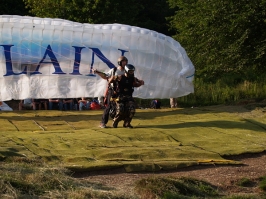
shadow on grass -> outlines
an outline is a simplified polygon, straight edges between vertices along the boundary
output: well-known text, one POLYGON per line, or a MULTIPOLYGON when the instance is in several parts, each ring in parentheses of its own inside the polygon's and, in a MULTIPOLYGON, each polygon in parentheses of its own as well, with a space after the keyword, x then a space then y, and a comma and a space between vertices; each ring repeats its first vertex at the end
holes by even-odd
MULTIPOLYGON (((120 168, 106 169, 102 170, 84 171, 75 171, 72 176, 76 178, 82 178, 91 176, 106 175, 114 175, 122 173, 126 173, 133 176, 139 174, 150 174, 155 172, 141 171, 143 172, 135 172, 127 173, 124 168, 122 167, 118 167, 120 168)), ((238 165, 230 164, 231 165, 216 164, 210 165, 212 164, 206 164, 204 165, 196 165, 185 167, 169 170, 161 170, 156 172, 156 174, 170 174, 174 172, 188 172, 198 170, 203 170, 212 168, 216 169, 218 168, 229 167, 245 167, 249 165, 241 164, 236 164, 238 165)), ((258 153, 246 153, 238 155, 223 155, 222 158, 238 161, 240 161, 244 159, 253 158, 258 158, 263 156, 266 155, 266 149, 265 151, 258 153)))
POLYGON ((161 124, 147 125, 143 125, 135 126, 135 128, 153 128, 172 129, 192 128, 196 127, 211 128, 231 129, 237 129, 250 130, 255 131, 262 132, 266 133, 266 125, 263 123, 252 120, 247 121, 243 122, 230 121, 220 120, 214 120, 216 121, 200 122, 187 122, 175 124, 161 124))
MULTIPOLYGON (((140 120, 139 124, 135 125, 135 128, 151 128, 174 129, 191 128, 198 127, 209 128, 232 129, 242 129, 262 132, 266 132, 266 124, 260 122, 253 119, 247 119, 234 115, 234 121, 230 120, 218 120, 222 117, 218 114, 222 112, 231 112, 233 108, 231 109, 224 106, 214 106, 212 107, 188 109, 153 109, 137 110, 133 121, 140 120), (166 120, 171 120, 171 124, 165 124, 163 121, 166 120), (176 124, 172 123, 176 121, 176 124)), ((98 110, 96 111, 24 111, 4 112, 0 112, 0 119, 4 120, 13 121, 25 121, 29 120, 51 122, 59 121, 74 122, 88 122, 92 123, 97 124, 101 121, 103 110, 98 110)), ((241 107, 234 107, 234 110, 238 113, 242 111, 249 111, 241 107)), ((222 118, 231 118, 232 114, 227 114, 222 118)), ((110 118, 109 122, 111 125, 112 121, 110 118)), ((85 128, 88 128, 92 125, 90 125, 85 128)))
MULTIPOLYGON (((248 113, 257 108, 254 104, 251 109, 250 106, 231 106, 217 105, 215 106, 198 107, 188 108, 180 108, 148 109, 136 109, 136 116, 141 113, 142 117, 146 118, 153 119, 157 117, 161 117, 175 115, 179 114, 182 115, 197 115, 204 114, 235 113, 248 113)), ((46 117, 44 118, 55 117, 61 118, 68 117, 75 117, 77 116, 82 119, 88 119, 85 117, 89 117, 89 119, 97 118, 100 119, 103 112, 103 110, 76 111, 72 111, 42 110, 32 111, 34 110, 28 110, 18 111, 17 110, 10 112, 19 115, 11 117, 13 120, 17 120, 26 119, 33 117, 46 117)), ((4 117, 8 112, 0 112, 0 119, 8 119, 4 117)))
POLYGON ((98 112, 95 111, 91 113, 86 112, 82 113, 76 112, 72 112, 42 111, 19 111, 15 112, 1 112, 0 115, 0 119, 3 119, 15 121, 35 120, 42 121, 51 121, 60 120, 76 122, 79 121, 84 121, 93 120, 100 121, 102 113, 103 112, 96 111, 98 112), (11 115, 12 113, 16 115, 11 115))
POLYGON ((217 121, 213 122, 186 122, 178 124, 170 124, 162 125, 164 124, 152 125, 144 125, 134 127, 136 128, 154 128, 173 129, 187 128, 196 127, 200 127, 211 128, 216 127, 214 128, 229 129, 242 129, 256 131, 260 131, 258 132, 264 131, 266 134, 266 125, 262 123, 255 121, 254 121, 251 123, 247 121, 248 122, 241 122, 223 121, 217 121))
POLYGON ((17 149, 12 148, 8 148, 8 150, 6 151, 1 151, 0 154, 0 161, 3 161, 4 160, 8 157, 25 157, 25 156, 20 154, 19 151, 15 150, 17 149))

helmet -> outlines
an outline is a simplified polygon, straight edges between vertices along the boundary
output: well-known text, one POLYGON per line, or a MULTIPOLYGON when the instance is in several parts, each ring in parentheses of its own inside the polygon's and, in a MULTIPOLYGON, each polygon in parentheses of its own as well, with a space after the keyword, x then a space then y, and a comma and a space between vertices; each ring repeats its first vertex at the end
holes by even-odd
POLYGON ((120 56, 118 59, 118 65, 121 66, 122 65, 122 61, 127 61, 128 63, 128 59, 124 56, 120 56))
POLYGON ((125 72, 130 76, 134 76, 135 67, 133 65, 129 64, 125 65, 125 72))

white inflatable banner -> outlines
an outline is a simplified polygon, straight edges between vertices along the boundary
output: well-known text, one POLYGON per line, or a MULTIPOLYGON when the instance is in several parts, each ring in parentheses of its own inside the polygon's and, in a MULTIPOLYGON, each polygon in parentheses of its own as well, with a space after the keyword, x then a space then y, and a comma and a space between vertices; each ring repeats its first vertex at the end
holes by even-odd
POLYGON ((94 97, 102 96, 108 83, 97 75, 92 74, 92 69, 96 69, 105 73, 117 65, 117 60, 119 56, 124 55, 129 59, 128 63, 133 64, 136 68, 135 76, 145 81, 145 85, 135 89, 134 96, 141 98, 161 98, 180 97, 194 92, 193 79, 195 70, 193 65, 182 46, 172 38, 154 31, 137 27, 119 24, 83 24, 60 19, 0 15, 0 100, 4 101, 14 99, 37 98, 61 98, 94 97))

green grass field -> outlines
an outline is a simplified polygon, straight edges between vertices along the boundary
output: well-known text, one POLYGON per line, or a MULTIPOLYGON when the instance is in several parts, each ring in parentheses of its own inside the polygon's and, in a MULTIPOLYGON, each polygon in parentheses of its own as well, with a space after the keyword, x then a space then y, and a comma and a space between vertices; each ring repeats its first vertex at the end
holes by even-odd
POLYGON ((229 159, 231 155, 247 153, 258 153, 266 150, 266 121, 265 108, 257 108, 247 109, 241 106, 211 106, 209 107, 166 109, 138 109, 132 123, 133 129, 122 128, 122 122, 117 129, 111 128, 112 124, 111 119, 108 124, 110 128, 102 129, 98 127, 103 111, 73 111, 69 112, 53 111, 24 111, 0 112, 0 161, 16 156, 31 159, 40 159, 49 164, 62 166, 74 170, 95 170, 115 168, 124 168, 126 172, 168 170, 200 164, 242 164, 229 159))

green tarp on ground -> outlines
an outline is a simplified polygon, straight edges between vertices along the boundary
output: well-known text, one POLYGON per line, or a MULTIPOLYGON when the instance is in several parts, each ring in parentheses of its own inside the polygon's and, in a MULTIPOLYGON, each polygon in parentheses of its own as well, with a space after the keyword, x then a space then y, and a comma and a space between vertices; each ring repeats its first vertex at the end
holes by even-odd
POLYGON ((177 109, 161 109, 157 110, 143 109, 138 110, 132 123, 135 128, 131 129, 122 128, 122 122, 117 129, 113 128, 102 129, 98 127, 102 111, 72 111, 67 112, 55 111, 34 111, 0 112, 0 158, 4 160, 9 157, 17 156, 25 158, 40 158, 50 164, 59 164, 77 170, 91 170, 106 169, 122 167, 128 172, 143 171, 156 171, 173 169, 201 164, 242 164, 233 160, 222 158, 231 155, 262 152, 266 149, 266 118, 264 108, 249 110, 239 106, 212 106, 212 107, 177 109))

